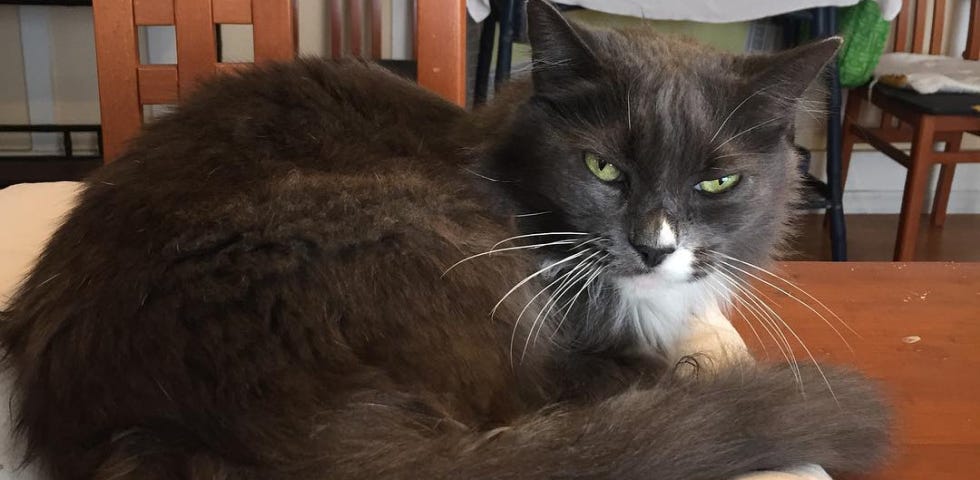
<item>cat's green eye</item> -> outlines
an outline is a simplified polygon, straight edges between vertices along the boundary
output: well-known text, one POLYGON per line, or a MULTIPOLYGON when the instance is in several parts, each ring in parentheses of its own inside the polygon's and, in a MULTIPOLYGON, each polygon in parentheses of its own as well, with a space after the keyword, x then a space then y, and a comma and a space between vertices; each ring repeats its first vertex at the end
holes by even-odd
POLYGON ((622 173, 620 169, 614 165, 603 160, 596 153, 587 152, 584 156, 586 165, 592 174, 604 182, 611 182, 619 180, 622 176, 622 173))
POLYGON ((731 174, 715 179, 702 181, 695 185, 694 189, 710 194, 718 194, 729 190, 739 183, 741 176, 738 174, 731 174))

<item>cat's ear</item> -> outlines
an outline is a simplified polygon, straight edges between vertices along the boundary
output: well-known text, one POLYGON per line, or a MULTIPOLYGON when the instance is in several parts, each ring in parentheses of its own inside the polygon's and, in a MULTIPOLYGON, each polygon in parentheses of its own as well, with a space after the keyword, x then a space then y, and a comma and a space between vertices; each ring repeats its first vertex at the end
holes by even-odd
POLYGON ((535 90, 540 91, 551 86, 558 86, 592 74, 598 69, 598 63, 594 54, 586 41, 587 32, 569 23, 550 2, 543 0, 528 0, 527 7, 528 34, 532 50, 532 77, 535 90))
POLYGON ((842 37, 833 37, 775 54, 745 57, 742 64, 742 70, 746 76, 750 78, 754 88, 764 89, 769 96, 794 101, 802 96, 807 87, 815 80, 826 65, 832 60, 842 44, 842 37))

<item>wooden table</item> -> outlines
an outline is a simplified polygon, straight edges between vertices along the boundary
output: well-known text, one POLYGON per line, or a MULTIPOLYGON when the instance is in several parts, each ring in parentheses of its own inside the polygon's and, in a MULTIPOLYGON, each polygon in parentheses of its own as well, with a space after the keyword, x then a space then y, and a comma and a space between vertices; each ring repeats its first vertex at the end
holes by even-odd
MULTIPOLYGON (((895 441, 896 447, 893 459, 883 471, 867 480, 980 479, 980 263, 837 263, 790 262, 779 265, 776 271, 806 290, 832 309, 860 334, 859 338, 842 329, 854 351, 849 351, 838 336, 817 316, 788 297, 756 282, 780 306, 777 310, 793 326, 819 361, 853 365, 882 383, 896 410, 895 441)), ((760 352, 756 338, 737 315, 732 315, 734 323, 755 351, 760 352)), ((780 355, 770 342, 769 355, 780 355)), ((797 357, 803 357, 797 344, 797 357)))

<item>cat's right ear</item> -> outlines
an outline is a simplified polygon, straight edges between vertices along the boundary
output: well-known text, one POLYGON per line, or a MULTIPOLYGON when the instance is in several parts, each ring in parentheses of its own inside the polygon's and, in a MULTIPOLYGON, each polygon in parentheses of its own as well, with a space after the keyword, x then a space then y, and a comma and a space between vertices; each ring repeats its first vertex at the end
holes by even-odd
POLYGON ((842 44, 842 37, 832 37, 774 54, 749 56, 742 59, 742 66, 744 73, 752 78, 753 83, 759 87, 766 89, 768 93, 778 98, 795 100, 801 97, 808 86, 818 78, 828 63, 832 61, 842 44))
POLYGON ((535 90, 540 92, 551 87, 559 87, 595 73, 598 68, 598 62, 586 40, 588 33, 568 22, 552 4, 545 0, 528 0, 526 6, 528 25, 528 34, 532 50, 532 78, 535 90))

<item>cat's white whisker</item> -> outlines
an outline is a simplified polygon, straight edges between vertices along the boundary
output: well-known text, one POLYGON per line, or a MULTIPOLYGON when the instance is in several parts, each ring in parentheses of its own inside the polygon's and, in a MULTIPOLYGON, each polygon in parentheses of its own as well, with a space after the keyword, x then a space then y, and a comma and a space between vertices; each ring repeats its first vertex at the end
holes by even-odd
POLYGON ((799 367, 793 347, 788 338, 783 331, 781 324, 785 325, 779 315, 754 294, 744 287, 744 281, 736 276, 726 275, 725 272, 716 269, 717 273, 726 277, 733 286, 741 292, 743 305, 752 311, 763 324, 767 324, 772 327, 779 339, 785 347, 789 355, 785 355, 797 380, 801 393, 805 394, 799 367))
POLYGON ((711 158, 712 160, 716 160, 724 158, 733 157, 742 157, 761 156, 768 155, 764 153, 754 152, 734 152, 736 153, 731 153, 719 155, 711 158))
POLYGON ((734 269, 759 281, 787 296, 806 308, 819 317, 828 327, 832 329, 850 351, 854 351, 851 345, 836 327, 823 315, 810 305, 784 289, 754 274, 722 260, 720 262, 725 265, 730 269, 734 269))
POLYGON ((594 254, 582 260, 574 267, 560 276, 555 280, 544 287, 528 301, 519 313, 515 320, 510 341, 510 358, 513 367, 513 349, 516 336, 521 320, 523 316, 538 297, 547 292, 555 285, 562 281, 566 281, 567 278, 585 266, 589 260, 602 252, 596 251, 594 254))
POLYGON ((769 351, 766 345, 762 340, 761 336, 756 329, 753 324, 746 316, 742 310, 738 306, 738 302, 733 301, 731 305, 733 309, 745 322, 749 327, 753 333, 760 345, 763 350, 763 353, 767 361, 770 357, 769 351))
MULTIPOLYGON (((725 278, 741 293, 743 297, 748 297, 755 309, 762 315, 766 317, 777 330, 780 337, 789 349, 792 354, 793 352, 792 348, 787 338, 779 327, 774 316, 779 316, 775 312, 768 304, 747 288, 750 285, 737 276, 726 270, 711 267, 717 274, 725 278)), ((743 303, 746 307, 750 307, 742 297, 743 303)))
MULTIPOLYGON (((574 304, 584 291, 586 291, 592 283, 607 267, 603 266, 593 267, 593 272, 585 281, 582 287, 564 307, 565 311, 561 319, 554 329, 550 336, 550 339, 554 339, 563 324, 574 306, 574 304)), ((596 263, 599 264, 606 257, 603 257, 596 263)), ((540 330, 539 328, 538 334, 540 334, 540 330)))
POLYGON ((554 213, 551 211, 542 211, 538 212, 531 212, 533 213, 520 214, 512 215, 513 218, 523 218, 544 215, 552 213, 554 213))
POLYGON ((535 318, 528 332, 526 340, 522 350, 521 361, 524 359, 532 337, 536 329, 539 331, 544 326, 544 322, 548 320, 550 313, 565 294, 572 289, 579 279, 584 278, 589 274, 591 266, 581 270, 561 284, 555 292, 538 313, 535 318))
MULTIPOLYGON (((599 295, 603 282, 603 277, 597 277, 596 281, 593 282, 588 289, 589 301, 596 303, 599 301, 599 295)), ((586 309, 586 319, 588 319, 588 315, 591 309, 586 309)), ((604 269, 608 269, 608 267, 604 267, 604 269)))
POLYGON ((472 255, 461 260, 452 265, 442 273, 443 277, 456 267, 461 264, 467 261, 484 256, 503 252, 528 249, 535 249, 558 245, 568 245, 577 243, 571 240, 559 240, 561 241, 556 241, 539 244, 527 245, 511 247, 496 249, 492 249, 488 251, 472 255))
MULTIPOLYGON (((825 310, 839 322, 843 326, 858 338, 862 338, 860 334, 852 328, 838 315, 831 309, 818 299, 794 283, 770 271, 756 265, 726 254, 712 250, 707 250, 712 253, 721 256, 725 258, 753 268, 774 278, 780 281, 801 293, 825 310)), ((836 328, 832 327, 836 333, 836 328)))
POLYGON ((627 126, 629 132, 632 130, 631 111, 631 97, 632 83, 628 89, 627 88, 626 99, 627 126))
POLYGON ((743 320, 749 327, 757 339, 768 359, 768 349, 759 334, 754 325, 741 311, 737 306, 737 295, 720 281, 708 275, 705 279, 713 282, 721 288, 721 291, 709 282, 704 284, 717 294, 719 298, 723 299, 727 307, 731 307, 743 320))
POLYGON ((513 236, 504 239, 491 246, 491 250, 495 249, 502 244, 519 239, 536 237, 547 236, 557 236, 561 235, 564 236, 589 235, 589 233, 581 232, 539 232, 541 233, 536 233, 513 236))
POLYGON ((791 326, 784 319, 769 308, 769 310, 775 317, 790 333, 800 345, 815 367, 818 373, 822 378, 829 392, 835 401, 839 405, 838 400, 833 388, 820 365, 804 341, 791 326))
MULTIPOLYGON (((574 269, 565 275, 562 281, 551 294, 545 303, 538 311, 531 323, 530 327, 527 331, 526 339, 530 339, 542 318, 546 318, 549 311, 555 300, 555 295, 560 295, 573 284, 577 277, 584 274, 585 270, 579 269, 574 269)), ((523 361, 527 346, 526 340, 522 352, 521 361, 523 361)), ((511 355, 514 348, 513 341, 510 348, 511 355)))
MULTIPOLYGON (((760 289, 750 282, 745 282, 745 285, 763 298, 762 299, 766 300, 768 305, 776 307, 781 307, 782 305, 776 300, 771 297, 760 289)), ((734 275, 736 273, 730 272, 734 275)))
POLYGON ((769 124, 781 119, 777 117, 761 122, 738 133, 729 138, 725 141, 715 147, 712 152, 716 151, 725 145, 739 137, 750 132, 769 124))
POLYGON ((730 277, 714 267, 710 267, 717 274, 738 291, 742 295, 735 295, 743 305, 752 315, 766 331, 773 340, 782 355, 790 366, 796 379, 802 390, 802 380, 799 369, 792 346, 776 322, 769 317, 762 309, 761 310, 747 291, 737 282, 737 278, 730 277))
POLYGON ((755 96, 762 93, 766 91, 770 87, 763 87, 749 95, 740 102, 725 118, 709 141, 708 143, 712 143, 717 137, 727 123, 742 106, 755 96))
POLYGON ((574 250, 582 247, 591 243, 596 242, 603 240, 603 237, 595 237, 585 240, 578 244, 572 247, 571 246, 571 250, 574 250))
POLYGON ((578 281, 588 276, 592 270, 589 269, 578 272, 576 275, 569 283, 559 288, 549 300, 546 305, 537 315, 525 339, 525 342, 522 348, 521 361, 523 361, 529 348, 532 337, 536 338, 545 325, 558 303, 558 300, 571 290, 578 281), (535 335, 536 330, 538 335, 535 335))
POLYGON ((461 168, 465 171, 480 178, 493 182, 502 183, 513 183, 513 180, 505 180, 493 178, 480 173, 468 168, 461 168))
POLYGON ((45 280, 38 284, 37 288, 41 287, 50 282, 61 275, 60 271, 59 273, 56 273, 45 280))
POLYGON ((572 62, 571 59, 552 60, 540 59, 532 59, 526 66, 513 70, 513 73, 521 73, 536 70, 540 71, 555 68, 562 67, 572 62))
POLYGON ((494 306, 490 313, 492 318, 496 312, 500 305, 512 294, 523 285, 551 269, 587 254, 589 250, 585 250, 568 256, 558 261, 552 263, 540 269, 526 277, 509 290, 494 306))

